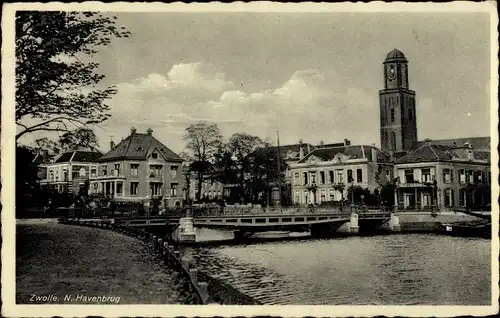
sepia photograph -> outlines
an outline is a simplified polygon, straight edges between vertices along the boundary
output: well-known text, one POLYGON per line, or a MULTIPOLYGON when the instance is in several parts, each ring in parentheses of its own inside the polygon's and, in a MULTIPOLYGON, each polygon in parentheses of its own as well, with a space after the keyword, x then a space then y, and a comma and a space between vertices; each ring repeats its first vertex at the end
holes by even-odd
POLYGON ((252 316, 256 315, 299 316, 444 316, 498 314, 498 53, 496 3, 405 4, 373 3, 302 4, 254 3, 157 4, 81 3, 6 3, 2 15, 2 125, 1 129, 2 253, 2 315, 10 317, 31 316, 252 316))

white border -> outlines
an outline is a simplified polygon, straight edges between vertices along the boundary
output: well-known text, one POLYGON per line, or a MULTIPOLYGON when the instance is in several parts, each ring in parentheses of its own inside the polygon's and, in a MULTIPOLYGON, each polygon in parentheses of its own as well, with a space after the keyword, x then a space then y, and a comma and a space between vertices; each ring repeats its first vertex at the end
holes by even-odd
MULTIPOLYGON (((180 3, 167 4, 155 3, 116 3, 106 4, 94 2, 63 4, 59 3, 17 3, 4 5, 2 16, 2 104, 1 155, 2 188, 1 197, 3 206, 2 221, 2 315, 12 317, 87 316, 91 315, 108 316, 199 316, 203 317, 216 316, 244 316, 267 315, 291 317, 316 316, 371 316, 376 315, 418 317, 428 316, 445 317, 460 315, 486 315, 498 313, 499 282, 499 268, 498 264, 499 244, 498 235, 492 237, 492 306, 220 306, 214 305, 200 306, 164 305, 15 305, 15 239, 15 215, 14 211, 15 193, 15 127, 14 116, 15 95, 14 82, 15 75, 14 50, 14 15, 16 10, 82 10, 130 12, 312 12, 488 12, 491 16, 491 114, 492 176, 498 177, 498 153, 496 149, 498 142, 498 116, 497 112, 498 106, 498 62, 497 58, 498 46, 496 3, 491 1, 481 3, 462 2, 440 3, 385 3, 381 2, 361 3, 301 3, 285 4, 265 2, 223 4, 219 3, 188 4, 180 3)), ((493 206, 493 234, 498 234, 498 207, 496 199, 499 195, 499 184, 492 184, 493 206)))

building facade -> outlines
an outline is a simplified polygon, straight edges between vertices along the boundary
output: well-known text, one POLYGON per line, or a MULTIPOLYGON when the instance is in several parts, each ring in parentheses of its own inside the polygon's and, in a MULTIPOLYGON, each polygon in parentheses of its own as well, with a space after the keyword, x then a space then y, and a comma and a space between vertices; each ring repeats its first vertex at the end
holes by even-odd
POLYGON ((182 159, 170 149, 153 137, 151 128, 145 134, 137 133, 136 129, 132 127, 130 135, 115 146, 113 144, 111 150, 100 158, 91 168, 90 175, 90 193, 102 193, 107 196, 111 196, 117 201, 125 201, 138 202, 147 201, 154 198, 159 199, 164 207, 172 207, 181 206, 183 198, 184 178, 182 171, 182 159))
MULTIPOLYGON (((490 153, 481 149, 474 149, 470 143, 459 144, 455 141, 455 146, 446 146, 447 142, 434 141, 428 140, 424 144, 420 143, 416 148, 397 160, 395 164, 395 174, 398 178, 397 191, 398 208, 402 210, 443 210, 457 208, 478 208, 485 207, 491 203, 491 184, 490 153)), ((483 141, 489 142, 489 138, 484 136, 483 141)))
MULTIPOLYGON (((67 192, 78 193, 80 189, 90 178, 91 168, 102 154, 98 152, 82 151, 72 151, 61 154, 55 157, 52 162, 39 164, 39 168, 40 186, 53 189, 59 192, 67 192)), ((35 160, 41 158, 41 156, 37 156, 35 160)))
POLYGON ((357 145, 349 146, 324 147, 313 150, 297 163, 291 165, 292 181, 292 196, 294 204, 299 205, 321 204, 325 202, 342 201, 346 199, 349 187, 359 187, 373 191, 383 183, 391 181, 392 175, 392 166, 389 161, 389 157, 374 146, 357 145))

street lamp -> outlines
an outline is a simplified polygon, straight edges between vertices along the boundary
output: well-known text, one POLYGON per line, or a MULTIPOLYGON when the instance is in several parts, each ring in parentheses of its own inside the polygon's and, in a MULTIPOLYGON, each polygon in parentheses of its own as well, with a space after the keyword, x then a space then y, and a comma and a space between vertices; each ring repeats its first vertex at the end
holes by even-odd
POLYGON ((399 177, 398 177, 394 179, 394 200, 393 213, 397 213, 398 211, 398 191, 399 177))

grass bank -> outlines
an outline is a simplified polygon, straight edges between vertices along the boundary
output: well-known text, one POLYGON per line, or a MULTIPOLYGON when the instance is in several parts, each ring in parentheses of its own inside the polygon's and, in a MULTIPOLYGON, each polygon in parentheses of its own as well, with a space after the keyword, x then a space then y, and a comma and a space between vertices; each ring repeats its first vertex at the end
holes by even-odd
POLYGON ((16 304, 55 303, 106 303, 106 301, 96 302, 90 298, 85 302, 81 296, 78 300, 77 295, 119 298, 119 304, 183 304, 187 302, 187 293, 182 288, 182 282, 178 274, 162 265, 145 247, 141 241, 118 233, 97 229, 51 223, 39 224, 17 224, 16 229, 16 304), (33 295, 44 296, 56 296, 49 299, 33 299, 33 295), (66 295, 72 296, 70 301, 63 301, 66 295))

